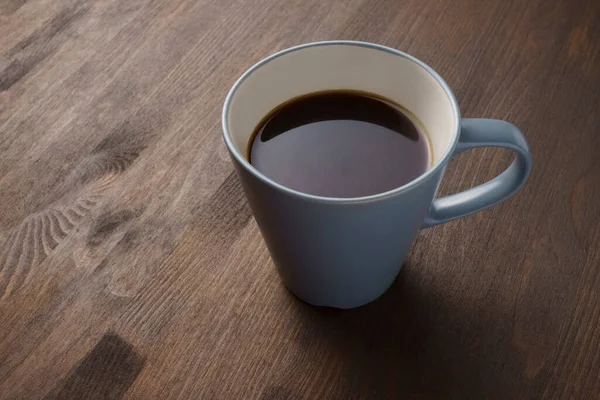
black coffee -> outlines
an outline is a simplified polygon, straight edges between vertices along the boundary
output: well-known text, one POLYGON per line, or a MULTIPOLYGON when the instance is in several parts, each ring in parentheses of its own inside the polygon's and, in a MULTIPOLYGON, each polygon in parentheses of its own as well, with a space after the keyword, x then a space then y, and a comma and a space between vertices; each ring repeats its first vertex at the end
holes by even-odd
POLYGON ((258 125, 250 141, 249 157, 250 163, 269 178, 285 186, 302 192, 321 196, 350 198, 376 194, 397 188, 415 179, 426 171, 430 163, 429 147, 426 137, 403 109, 390 101, 367 93, 351 91, 330 91, 314 93, 294 99, 276 108, 258 125))

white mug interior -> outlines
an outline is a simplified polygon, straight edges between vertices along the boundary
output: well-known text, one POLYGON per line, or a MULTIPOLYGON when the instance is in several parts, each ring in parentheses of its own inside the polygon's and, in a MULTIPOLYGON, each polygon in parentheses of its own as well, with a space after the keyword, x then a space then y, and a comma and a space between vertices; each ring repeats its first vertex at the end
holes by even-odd
POLYGON ((225 103, 223 125, 226 139, 230 148, 247 167, 253 169, 246 160, 247 149, 254 130, 267 114, 281 104, 296 97, 315 92, 342 89, 369 92, 386 98, 402 106, 415 116, 425 130, 432 148, 432 169, 450 156, 458 137, 460 119, 456 100, 447 85, 439 75, 424 63, 402 52, 382 46, 361 42, 336 41, 307 44, 282 51, 260 62, 248 70, 233 86, 225 103))

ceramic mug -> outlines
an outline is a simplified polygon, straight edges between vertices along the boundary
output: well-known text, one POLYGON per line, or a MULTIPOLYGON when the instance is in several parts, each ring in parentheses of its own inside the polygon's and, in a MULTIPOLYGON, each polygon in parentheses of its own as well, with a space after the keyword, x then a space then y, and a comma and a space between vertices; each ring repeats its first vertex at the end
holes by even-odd
POLYGON ((410 55, 387 47, 363 42, 331 41, 306 44, 281 51, 259 62, 243 74, 230 90, 225 102, 222 117, 224 139, 254 215, 275 264, 287 288, 301 299, 313 305, 343 308, 352 308, 371 302, 383 294, 396 278, 420 229, 429 227, 480 211, 508 198, 522 186, 530 174, 532 158, 526 139, 517 127, 505 121, 486 119, 461 119, 456 99, 444 80, 430 67, 410 55), (418 118, 429 137, 433 155, 433 165, 416 179, 398 188, 379 194, 354 198, 321 197, 293 190, 275 182, 252 166, 246 158, 250 137, 262 118, 279 105, 293 98, 310 93, 336 89, 348 89, 374 93, 402 105, 418 118), (515 152, 515 159, 508 169, 489 182, 457 194, 435 199, 435 195, 449 161, 456 154, 475 147, 504 147, 515 152))

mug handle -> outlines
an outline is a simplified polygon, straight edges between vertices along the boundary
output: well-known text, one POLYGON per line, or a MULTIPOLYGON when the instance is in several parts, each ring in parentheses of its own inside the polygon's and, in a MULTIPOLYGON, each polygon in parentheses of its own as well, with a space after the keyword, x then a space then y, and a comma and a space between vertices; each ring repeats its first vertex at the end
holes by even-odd
POLYGON ((422 227, 427 228, 459 218, 480 211, 505 200, 515 193, 525 182, 530 174, 532 166, 532 156, 525 137, 517 127, 505 121, 490 119, 462 119, 460 137, 453 156, 470 149, 481 147, 500 147, 512 150, 516 156, 513 162, 505 171, 495 178, 483 184, 459 193, 440 198, 434 200, 422 227))

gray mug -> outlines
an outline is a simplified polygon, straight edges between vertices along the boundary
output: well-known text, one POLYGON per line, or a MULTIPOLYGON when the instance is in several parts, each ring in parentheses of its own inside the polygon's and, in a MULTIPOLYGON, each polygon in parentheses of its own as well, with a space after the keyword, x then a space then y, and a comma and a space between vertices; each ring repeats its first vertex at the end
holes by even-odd
POLYGON ((384 293, 396 278, 420 229, 429 227, 480 211, 506 199, 517 191, 527 179, 531 171, 532 157, 526 140, 518 128, 505 121, 485 119, 461 119, 456 99, 444 80, 430 67, 410 55, 387 47, 363 42, 331 41, 306 44, 281 51, 261 61, 245 72, 233 86, 225 101, 222 117, 224 138, 253 213, 276 266, 286 287, 301 299, 313 305, 346 308, 358 307, 374 300, 384 293), (433 154, 433 164, 425 173, 401 187, 380 194, 355 198, 338 198, 322 197, 296 191, 275 182, 252 166, 245 157, 252 133, 261 120, 278 105, 303 94, 336 89, 348 89, 374 93, 402 105, 418 118, 429 137, 433 154), (460 193, 436 199, 435 195, 449 161, 456 154, 475 147, 504 147, 515 152, 515 160, 504 172, 491 181, 460 193))

